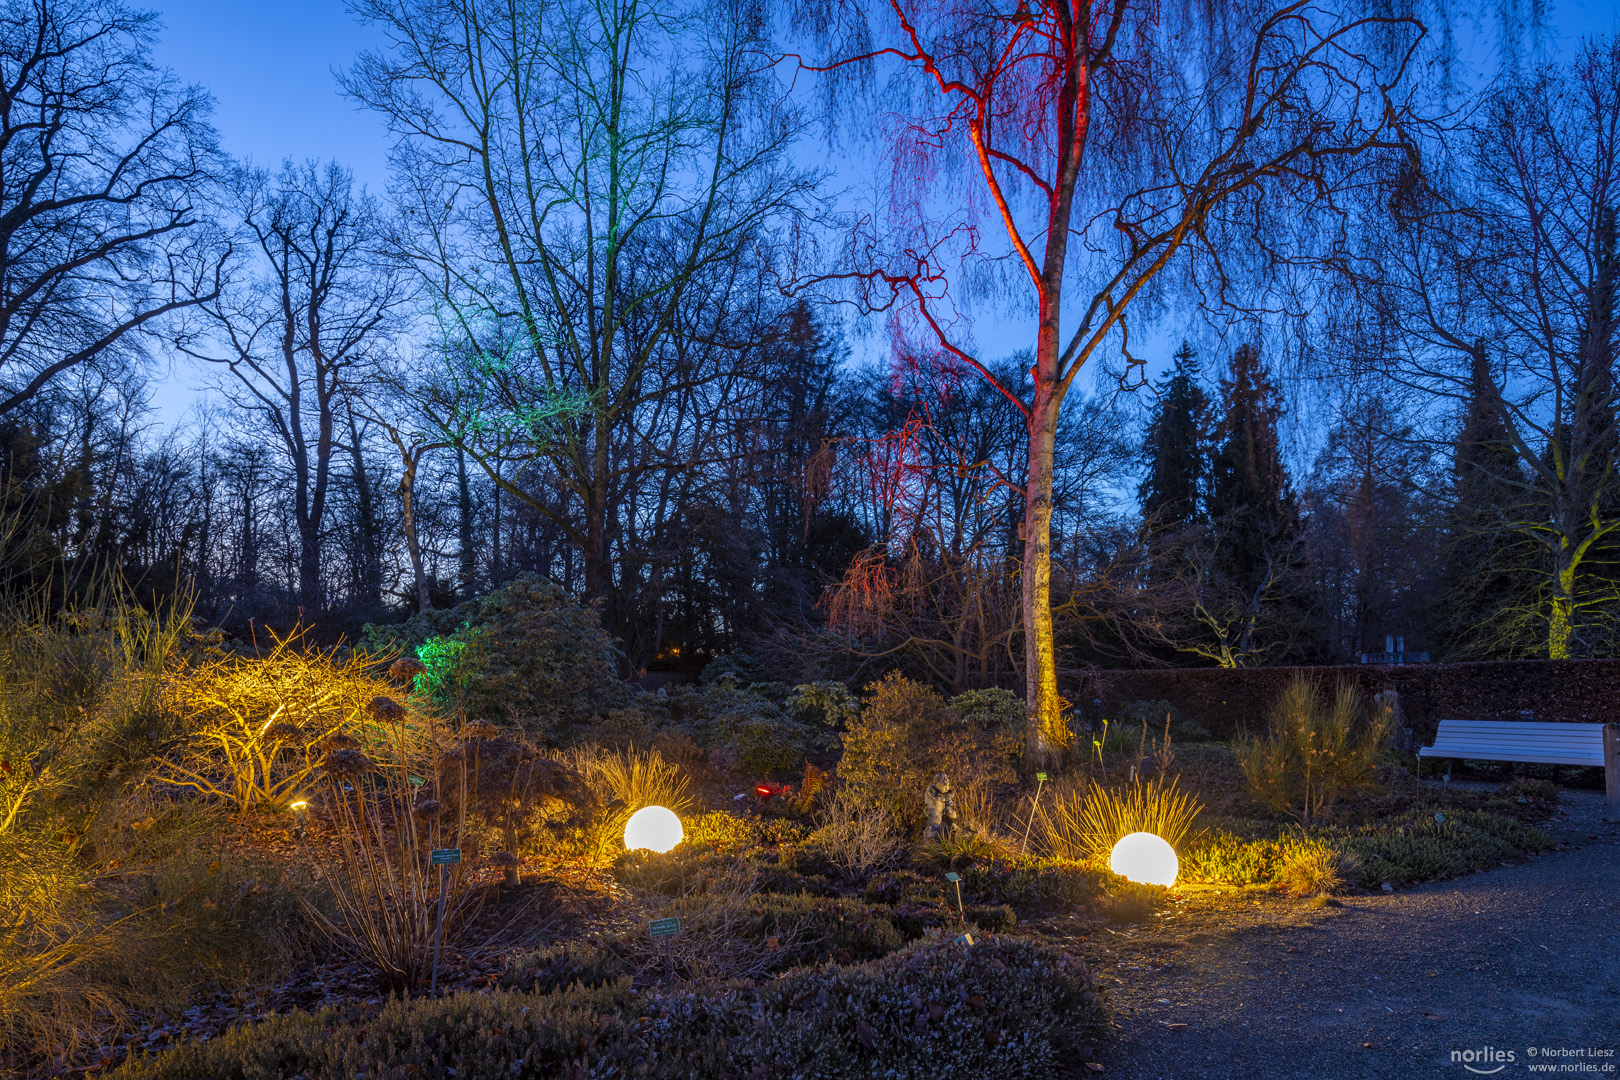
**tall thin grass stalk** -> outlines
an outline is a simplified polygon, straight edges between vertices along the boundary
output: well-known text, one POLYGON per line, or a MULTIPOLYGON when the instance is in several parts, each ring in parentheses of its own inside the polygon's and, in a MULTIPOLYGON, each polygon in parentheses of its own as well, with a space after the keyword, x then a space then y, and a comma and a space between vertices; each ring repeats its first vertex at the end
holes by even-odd
POLYGON ((56 864, 36 845, 14 848, 5 849, 6 879, 0 891, 0 1045, 26 1046, 71 1056, 91 1030, 96 1016, 119 1018, 125 1012, 123 1000, 85 970, 114 945, 121 921, 97 921, 90 913, 63 908, 79 876, 56 864), (25 853, 31 858, 13 859, 25 853))

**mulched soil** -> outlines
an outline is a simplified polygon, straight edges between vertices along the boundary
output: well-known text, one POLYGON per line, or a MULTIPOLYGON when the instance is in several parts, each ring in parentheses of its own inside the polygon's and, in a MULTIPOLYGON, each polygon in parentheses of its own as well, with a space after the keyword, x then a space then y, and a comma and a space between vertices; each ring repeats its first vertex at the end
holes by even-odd
MULTIPOLYGON (((1514 865, 1386 895, 1347 897, 1327 908, 1269 893, 1214 889, 1178 891, 1171 908, 1143 925, 1071 935, 1071 947, 1094 962, 1115 1008, 1114 1033, 1091 1054, 1098 1065, 1084 1071, 1140 1080, 1214 1078, 1394 1078, 1471 1075, 1451 1052, 1492 1048, 1515 1053, 1502 1076, 1523 1075, 1531 1065, 1556 1060, 1602 1077, 1620 1068, 1620 826, 1606 824, 1601 793, 1566 790, 1557 816, 1543 824, 1561 843, 1559 849, 1514 865), (1586 1051, 1584 1056, 1547 1057, 1546 1050, 1586 1051)), ((1474 1068, 1493 1070, 1501 1059, 1474 1068)))

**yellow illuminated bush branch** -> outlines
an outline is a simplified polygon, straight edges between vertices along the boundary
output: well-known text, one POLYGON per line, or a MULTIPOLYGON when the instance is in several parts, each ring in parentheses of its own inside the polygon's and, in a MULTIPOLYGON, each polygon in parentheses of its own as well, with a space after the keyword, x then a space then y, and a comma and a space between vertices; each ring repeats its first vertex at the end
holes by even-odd
MULTIPOLYGON (((191 733, 181 759, 166 761, 157 775, 166 782, 223 800, 241 813, 259 807, 284 808, 304 791, 321 762, 326 740, 336 733, 352 734, 368 745, 382 736, 366 712, 374 699, 397 692, 381 675, 387 659, 343 657, 334 650, 305 650, 297 632, 272 638, 272 646, 264 656, 212 658, 186 666, 171 679, 168 704, 181 714, 191 733)), ((424 724, 413 715, 411 729, 419 732, 424 724)))

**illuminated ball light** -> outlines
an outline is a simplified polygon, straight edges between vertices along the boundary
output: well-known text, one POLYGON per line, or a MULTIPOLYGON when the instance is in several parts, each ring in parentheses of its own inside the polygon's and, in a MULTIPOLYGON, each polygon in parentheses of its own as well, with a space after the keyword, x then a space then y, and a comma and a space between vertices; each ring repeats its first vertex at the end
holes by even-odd
POLYGON ((625 824, 624 841, 627 850, 647 849, 660 853, 667 852, 682 841, 684 833, 679 817, 669 809, 659 806, 646 806, 634 813, 625 824))
POLYGON ((1168 888, 1174 885, 1179 871, 1179 861, 1173 847, 1159 836, 1146 832, 1136 832, 1123 837, 1114 846, 1110 854, 1109 867, 1111 871, 1133 882, 1158 885, 1168 888))

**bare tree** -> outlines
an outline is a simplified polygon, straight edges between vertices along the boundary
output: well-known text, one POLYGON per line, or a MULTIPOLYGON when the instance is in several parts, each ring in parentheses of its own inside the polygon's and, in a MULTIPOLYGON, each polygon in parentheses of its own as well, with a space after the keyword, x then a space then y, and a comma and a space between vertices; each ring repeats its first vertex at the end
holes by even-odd
POLYGON ((197 206, 222 166, 208 118, 210 103, 202 89, 177 85, 172 75, 153 66, 149 55, 157 16, 99 0, 36 0, 8 4, 0 14, 0 416, 19 408, 74 366, 135 355, 165 315, 217 297, 224 247, 197 206))
POLYGON ((1432 145, 1391 178, 1381 205, 1369 209, 1360 259, 1347 262, 1340 329, 1363 363, 1464 413, 1472 409, 1499 431, 1508 458, 1494 469, 1489 483, 1512 493, 1484 514, 1493 530, 1526 538, 1542 551, 1539 594, 1499 598, 1514 619, 1538 624, 1547 657, 1561 658, 1590 651, 1618 599, 1613 574, 1599 565, 1602 553, 1620 534, 1620 400, 1615 383, 1617 258, 1615 214, 1620 202, 1620 40, 1591 43, 1570 67, 1546 66, 1495 90, 1452 147, 1432 145))
POLYGON ((259 169, 242 169, 235 180, 236 212, 251 255, 239 281, 199 308, 207 318, 207 337, 181 346, 191 356, 224 366, 232 376, 225 389, 237 405, 263 419, 280 451, 289 483, 298 550, 296 575, 299 603, 310 616, 325 611, 322 581, 322 533, 333 475, 334 456, 342 447, 338 425, 343 404, 360 390, 406 294, 398 271, 379 253, 380 219, 374 199, 354 189, 350 173, 337 164, 288 164, 275 175, 259 169))
MULTIPOLYGON (((1027 733, 1024 767, 1034 769, 1060 752, 1066 740, 1058 693, 1051 599, 1052 484, 1055 440, 1062 402, 1079 373, 1107 342, 1128 353, 1127 311, 1177 259, 1206 262, 1219 297, 1232 272, 1286 254, 1276 242, 1311 222, 1331 237, 1340 224, 1333 195, 1354 183, 1367 158, 1395 147, 1409 106, 1395 94, 1423 31, 1414 19, 1379 13, 1364 18, 1297 2, 1276 8, 1245 2, 1185 6, 1121 0, 1076 6, 1062 0, 1021 3, 1015 13, 941 0, 813 0, 801 5, 805 25, 825 45, 825 56, 808 66, 832 73, 828 86, 836 102, 850 83, 888 88, 875 129, 889 149, 888 208, 853 224, 836 273, 866 309, 892 312, 895 335, 910 355, 977 371, 1015 404, 1027 428, 1022 574, 1027 733), (1002 383, 974 347, 965 317, 969 283, 992 278, 1005 264, 1034 324, 1032 386, 1027 396, 1002 383), (1284 193, 1292 197, 1284 220, 1267 201, 1284 193), (1078 304, 1067 286, 1075 269, 1083 273, 1078 304)), ((874 129, 868 109, 854 109, 865 129, 874 129)))
POLYGON ((444 375, 420 402, 443 438, 478 464, 492 485, 562 530, 582 556, 584 594, 604 600, 604 616, 637 654, 628 602, 638 579, 661 571, 654 554, 693 470, 725 451, 712 423, 740 393, 751 393, 748 366, 776 320, 761 302, 766 274, 761 249, 774 228, 803 210, 813 183, 785 155, 798 123, 773 92, 764 53, 765 9, 746 0, 695 0, 657 7, 640 0, 598 5, 574 1, 495 3, 485 0, 366 0, 358 10, 392 39, 389 52, 364 56, 345 80, 350 94, 383 115, 395 134, 403 223, 399 248, 418 268, 444 325, 444 375))

